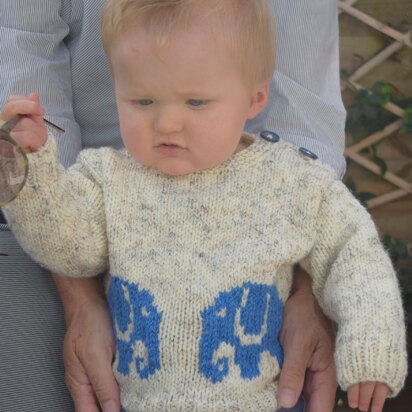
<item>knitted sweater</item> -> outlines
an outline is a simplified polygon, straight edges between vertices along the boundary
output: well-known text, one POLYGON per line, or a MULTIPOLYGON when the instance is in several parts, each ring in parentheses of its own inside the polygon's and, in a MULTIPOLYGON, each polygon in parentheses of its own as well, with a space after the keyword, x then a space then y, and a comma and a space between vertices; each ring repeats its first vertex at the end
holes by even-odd
POLYGON ((234 155, 222 165, 185 176, 171 177, 137 163, 127 152, 106 148, 84 150, 75 165, 67 171, 57 164, 55 142, 51 135, 42 150, 30 155, 30 173, 25 187, 15 201, 5 208, 6 216, 17 238, 27 252, 49 269, 70 276, 93 276, 108 269, 107 292, 116 338, 116 359, 113 368, 121 388, 121 402, 126 411, 205 411, 273 411, 277 409, 276 389, 283 356, 279 340, 283 307, 291 289, 293 266, 299 262, 313 276, 313 289, 324 311, 338 326, 335 357, 339 383, 345 389, 351 384, 369 380, 386 382, 396 394, 402 386, 406 372, 405 332, 401 300, 397 282, 390 260, 383 249, 371 218, 329 167, 300 153, 296 148, 282 141, 272 143, 259 137, 247 148, 234 155))

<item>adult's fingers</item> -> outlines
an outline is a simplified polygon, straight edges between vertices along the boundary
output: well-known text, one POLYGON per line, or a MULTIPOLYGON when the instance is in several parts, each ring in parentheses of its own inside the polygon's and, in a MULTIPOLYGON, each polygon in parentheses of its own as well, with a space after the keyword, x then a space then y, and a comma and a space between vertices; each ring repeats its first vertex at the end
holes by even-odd
POLYGON ((65 381, 72 398, 75 408, 75 412, 99 412, 99 408, 94 393, 93 388, 82 365, 76 356, 72 356, 74 352, 70 355, 67 351, 65 358, 65 381))
POLYGON ((301 346, 301 343, 292 332, 292 336, 285 336, 283 344, 284 344, 284 361, 279 380, 277 399, 280 407, 287 408, 293 407, 296 403, 303 388, 306 369, 313 349, 307 345, 301 346))
POLYGON ((306 412, 332 412, 334 405, 337 385, 336 378, 336 372, 334 364, 332 360, 325 368, 317 369, 313 370, 309 369, 306 375, 306 380, 304 388, 304 392, 307 403, 306 412))
MULTIPOLYGON (((287 301, 285 305, 284 318, 280 337, 285 356, 284 362, 280 376, 278 394, 278 403, 283 407, 292 407, 296 402, 304 386, 308 403, 312 404, 312 391, 314 394, 313 404, 317 404, 317 394, 327 394, 327 404, 329 405, 330 399, 334 398, 336 390, 336 381, 333 372, 334 368, 333 361, 333 339, 330 333, 330 326, 315 300, 312 291, 310 277, 301 270, 298 270, 294 285, 296 290, 287 301), (327 384, 324 388, 319 388, 319 381, 327 384), (305 373, 307 379, 304 385, 305 373)), ((315 412, 331 412, 327 409, 319 409, 315 412)))
POLYGON ((71 392, 72 397, 74 404, 75 412, 100 412, 100 408, 97 406, 98 404, 93 392, 92 388, 81 387, 78 392, 71 392))
POLYGON ((88 355, 85 359, 84 364, 86 372, 90 380, 95 395, 103 411, 104 412, 120 412, 120 394, 118 385, 113 373, 112 366, 112 361, 114 349, 111 345, 102 343, 101 345, 97 345, 89 351, 88 355))
POLYGON ((72 311, 68 321, 68 327, 64 342, 63 354, 66 372, 66 383, 76 407, 76 412, 99 412, 101 407, 104 412, 120 412, 120 392, 112 370, 112 362, 115 351, 111 323, 106 302, 99 297, 98 300, 93 299, 85 301, 80 305, 72 305, 72 311))

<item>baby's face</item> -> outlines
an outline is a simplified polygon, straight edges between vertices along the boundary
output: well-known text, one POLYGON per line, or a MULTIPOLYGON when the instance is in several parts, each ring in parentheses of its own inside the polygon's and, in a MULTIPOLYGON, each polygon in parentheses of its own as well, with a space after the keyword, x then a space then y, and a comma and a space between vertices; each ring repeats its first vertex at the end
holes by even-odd
POLYGON ((153 36, 141 28, 137 28, 121 36, 111 48, 110 57, 114 78, 121 133, 126 148, 141 164, 152 167, 168 175, 182 175, 213 167, 227 160, 236 150, 246 120, 255 116, 263 109, 267 99, 267 84, 262 85, 253 89, 245 84, 231 54, 223 45, 216 41, 213 35, 202 27, 195 27, 185 32, 181 31, 170 36, 164 47, 157 45, 153 36))

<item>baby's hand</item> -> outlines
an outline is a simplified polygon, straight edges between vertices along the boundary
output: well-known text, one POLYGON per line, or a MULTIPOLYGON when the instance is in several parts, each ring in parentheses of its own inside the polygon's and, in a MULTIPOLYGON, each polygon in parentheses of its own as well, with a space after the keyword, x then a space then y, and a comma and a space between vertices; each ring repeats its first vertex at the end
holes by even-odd
POLYGON ((17 124, 13 129, 10 134, 13 139, 27 152, 31 152, 35 151, 45 143, 47 139, 47 130, 43 118, 45 112, 44 108, 40 105, 38 94, 32 93, 26 96, 10 96, 1 113, 0 117, 3 121, 7 121, 19 115, 23 115, 22 119, 17 124))
POLYGON ((371 412, 381 412, 386 398, 387 398, 391 391, 389 387, 386 384, 378 382, 361 382, 363 383, 356 384, 349 387, 347 391, 348 397, 348 403, 351 408, 359 408, 360 411, 368 411, 372 399, 371 412))

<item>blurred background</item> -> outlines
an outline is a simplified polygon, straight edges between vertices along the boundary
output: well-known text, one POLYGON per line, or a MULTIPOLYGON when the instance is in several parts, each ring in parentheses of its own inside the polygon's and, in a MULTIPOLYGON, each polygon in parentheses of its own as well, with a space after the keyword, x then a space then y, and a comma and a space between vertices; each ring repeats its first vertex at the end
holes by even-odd
MULTIPOLYGON (((409 359, 409 373, 405 388, 397 398, 387 402, 384 412, 412 412, 412 187, 412 0, 338 0, 339 9, 341 72, 341 84, 343 99, 348 115, 346 126, 346 155, 348 166, 344 181, 359 200, 365 204, 373 216, 385 244, 396 267, 403 295, 408 325, 409 359)), ((335 411, 345 412, 350 410, 346 403, 346 394, 338 391, 335 411)))

